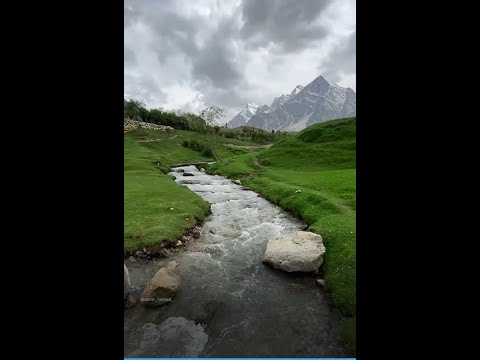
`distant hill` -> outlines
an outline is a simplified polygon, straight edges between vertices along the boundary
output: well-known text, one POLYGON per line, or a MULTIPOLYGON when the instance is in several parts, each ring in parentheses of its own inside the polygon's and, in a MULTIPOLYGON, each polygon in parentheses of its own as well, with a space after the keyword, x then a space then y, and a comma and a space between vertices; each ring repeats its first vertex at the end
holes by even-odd
POLYGON ((289 137, 275 144, 271 147, 259 153, 258 157, 260 161, 266 165, 278 168, 289 168, 293 167, 304 168, 331 169, 356 168, 356 118, 348 118, 324 122, 310 126, 299 133, 289 137))

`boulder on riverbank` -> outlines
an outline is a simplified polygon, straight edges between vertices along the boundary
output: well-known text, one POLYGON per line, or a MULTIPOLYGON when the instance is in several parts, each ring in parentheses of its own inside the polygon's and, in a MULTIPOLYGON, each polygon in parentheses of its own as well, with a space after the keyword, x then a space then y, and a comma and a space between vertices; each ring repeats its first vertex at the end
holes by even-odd
POLYGON ((142 293, 141 300, 141 304, 148 306, 159 306, 171 302, 176 293, 181 281, 180 277, 165 267, 164 267, 159 270, 158 271, 145 287, 142 293))
POLYGON ((321 236, 311 232, 299 231, 277 239, 270 240, 267 245, 263 261, 276 269, 280 269, 289 272, 315 272, 323 264, 323 256, 326 250, 323 244, 323 240, 321 236))

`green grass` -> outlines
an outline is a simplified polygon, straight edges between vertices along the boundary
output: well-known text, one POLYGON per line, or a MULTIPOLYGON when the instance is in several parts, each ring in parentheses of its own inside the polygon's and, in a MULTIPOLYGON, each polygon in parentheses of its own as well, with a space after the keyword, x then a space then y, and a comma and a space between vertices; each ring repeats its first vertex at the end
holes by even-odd
MULTIPOLYGON (((252 142, 226 138, 217 134, 208 134, 209 139, 221 163, 209 166, 208 171, 242 180, 243 184, 307 222, 311 230, 322 235, 327 250, 324 263, 325 279, 333 300, 344 316, 342 324, 342 338, 355 353, 356 275, 356 155, 356 119, 341 119, 314 125, 293 136, 278 142, 269 149, 256 149, 230 148, 228 144, 254 147, 259 145, 252 142)), ((158 244, 166 240, 177 240, 187 228, 194 225, 196 220, 202 220, 208 212, 209 205, 186 187, 178 186, 166 173, 171 164, 214 160, 181 145, 187 139, 205 142, 204 136, 196 132, 177 130, 173 133, 164 133, 151 130, 138 129, 125 134, 124 174, 125 180, 125 226, 124 235, 125 251, 158 244), (143 142, 148 139, 158 141, 143 142)))
POLYGON ((234 179, 239 179, 245 184, 266 198, 282 207, 308 223, 311 231, 322 234, 326 249, 324 268, 324 276, 333 300, 344 316, 342 328, 342 337, 350 349, 355 353, 356 275, 356 155, 356 118, 331 121, 311 126, 296 135, 279 142, 268 149, 247 153, 243 155, 228 159, 219 165, 210 166, 208 171, 227 176, 234 179))
POLYGON ((159 132, 140 129, 125 134, 124 139, 124 249, 125 253, 146 247, 154 247, 164 241, 174 241, 180 237, 184 231, 205 218, 209 210, 209 204, 187 188, 177 185, 170 176, 166 175, 169 163, 196 160, 208 160, 193 150, 180 146, 169 140, 173 136, 159 132), (161 139, 157 142, 139 142, 146 136, 151 139, 161 139))
MULTIPOLYGON (((176 131, 172 133, 167 133, 144 129, 138 129, 124 134, 124 254, 144 247, 153 248, 165 241, 174 241, 181 237, 185 230, 193 226, 198 221, 202 221, 209 212, 209 204, 186 187, 177 185, 170 176, 166 175, 169 171, 169 166, 173 164, 202 161, 213 161, 214 159, 205 157, 195 151, 181 145, 184 139, 194 139, 198 141, 205 142, 204 136, 195 132, 185 131, 176 131)), ((232 158, 240 154, 244 154, 249 150, 241 149, 231 149, 225 146, 227 143, 239 145, 254 145, 256 144, 235 139, 227 139, 218 135, 208 135, 217 156, 223 158, 232 158)))

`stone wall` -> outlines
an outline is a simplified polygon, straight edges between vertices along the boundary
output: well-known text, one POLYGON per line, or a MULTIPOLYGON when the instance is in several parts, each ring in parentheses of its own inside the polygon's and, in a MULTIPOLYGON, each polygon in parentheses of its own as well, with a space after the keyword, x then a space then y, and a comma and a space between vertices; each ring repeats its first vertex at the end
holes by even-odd
POLYGON ((151 123, 138 121, 129 119, 124 119, 124 132, 127 132, 133 130, 137 128, 142 128, 159 131, 171 131, 175 130, 172 127, 168 126, 159 125, 151 123))

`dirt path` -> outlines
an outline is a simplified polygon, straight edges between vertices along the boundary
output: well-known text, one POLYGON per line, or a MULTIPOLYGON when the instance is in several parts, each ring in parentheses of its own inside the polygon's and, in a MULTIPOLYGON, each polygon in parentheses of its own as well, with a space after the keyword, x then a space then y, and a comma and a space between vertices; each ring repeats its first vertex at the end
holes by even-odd
POLYGON ((255 145, 245 146, 230 144, 226 144, 224 145, 231 148, 235 148, 250 149, 261 148, 263 149, 271 147, 274 144, 259 145, 255 145))
MULTIPOLYGON (((166 139, 143 139, 141 140, 136 140, 139 142, 156 142, 161 141, 166 139)), ((179 135, 174 135, 174 136, 168 139, 169 140, 171 140, 177 137, 179 135)))

